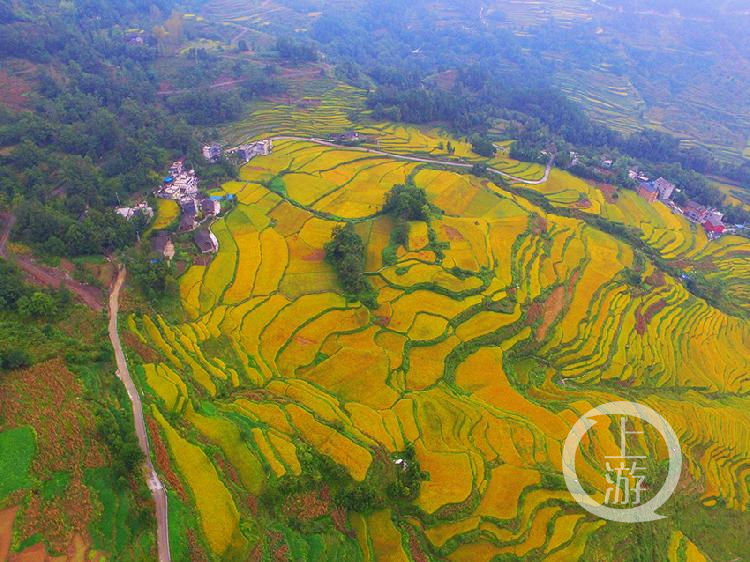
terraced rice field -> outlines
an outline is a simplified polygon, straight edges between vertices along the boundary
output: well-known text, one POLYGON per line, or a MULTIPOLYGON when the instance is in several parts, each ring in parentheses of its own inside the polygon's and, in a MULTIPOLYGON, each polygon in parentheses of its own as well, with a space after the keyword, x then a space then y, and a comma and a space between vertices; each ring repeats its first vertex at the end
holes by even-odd
POLYGON ((166 228, 173 224, 179 217, 180 209, 178 204, 175 200, 161 199, 161 198, 157 200, 156 218, 151 228, 155 230, 158 230, 166 228))
MULTIPOLYGON (((561 447, 574 420, 595 405, 620 399, 637 399, 661 412, 676 430, 686 458, 683 479, 708 512, 740 514, 748 509, 750 325, 746 319, 727 315, 688 293, 682 284, 636 256, 630 246, 576 218, 545 211, 514 190, 466 175, 350 150, 297 141, 278 141, 271 156, 256 158, 242 170, 242 180, 223 187, 238 196, 239 206, 213 227, 222 244, 211 266, 193 266, 180 278, 180 293, 187 319, 181 324, 150 316, 132 317, 127 326, 164 357, 158 364, 145 364, 142 380, 152 414, 186 494, 180 502, 184 524, 211 559, 267 559, 280 549, 296 559, 407 560, 443 559, 475 562, 503 555, 573 561, 618 531, 576 505, 561 480, 561 447), (397 504, 384 509, 329 508, 324 491, 281 499, 285 518, 301 504, 320 525, 302 534, 270 517, 256 499, 289 475, 306 475, 312 453, 330 459, 354 486, 370 486, 408 443, 427 477, 408 512, 397 504), (344 299, 322 250, 335 225, 353 219, 367 249, 367 274, 379 295, 375 311, 344 299), (428 225, 413 223, 406 247, 398 247, 396 264, 384 265, 382 254, 389 241, 391 221, 377 214, 387 189, 408 177, 425 189, 431 202, 442 211, 428 225), (627 282, 633 269, 646 281, 637 289, 627 282)), ((711 244, 684 220, 627 192, 610 204, 596 188, 557 170, 546 184, 534 187, 559 209, 587 199, 591 205, 581 210, 638 227, 644 240, 670 259, 714 260, 716 276, 731 268, 736 298, 748 307, 749 248, 745 240, 729 237, 711 244)), ((605 429, 592 435, 589 454, 579 460, 579 476, 596 495, 607 489, 598 458, 617 449, 614 434, 605 429)), ((389 149, 433 153, 443 138, 439 133, 415 135, 393 126, 389 149)), ((665 541, 663 554, 711 550, 711 540, 683 529, 665 541)), ((666 454, 649 433, 642 445, 656 459, 665 460, 666 454)))
POLYGON ((353 128, 349 113, 363 111, 366 92, 344 84, 324 75, 318 73, 301 79, 293 79, 289 81, 289 91, 273 101, 260 101, 250 104, 246 117, 237 121, 222 131, 222 136, 227 144, 232 145, 274 133, 302 135, 323 135, 342 132, 353 128))
POLYGON ((736 185, 724 183, 714 182, 714 184, 726 197, 726 203, 732 205, 744 208, 746 210, 750 210, 750 189, 736 185))
POLYGON ((647 107, 646 103, 639 92, 626 75, 615 73, 607 64, 602 64, 590 69, 565 72, 557 75, 555 79, 561 90, 571 99, 581 104, 591 116, 600 121, 608 123, 610 127, 626 134, 635 132, 641 129, 644 123, 639 120, 638 116, 646 113, 647 107))

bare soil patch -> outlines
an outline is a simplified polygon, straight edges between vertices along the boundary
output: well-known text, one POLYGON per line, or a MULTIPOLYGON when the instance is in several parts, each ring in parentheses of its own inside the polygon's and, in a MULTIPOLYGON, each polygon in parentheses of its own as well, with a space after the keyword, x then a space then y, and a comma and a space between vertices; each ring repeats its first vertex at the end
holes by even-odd
POLYGON ((561 286, 554 289, 544 304, 544 309, 542 315, 542 321, 535 335, 536 341, 543 341, 545 338, 550 327, 560 314, 563 308, 565 299, 565 289, 561 286))
POLYGON ((595 183, 595 185, 602 193, 608 203, 612 204, 616 202, 618 198, 618 194, 617 189, 614 185, 605 183, 595 183))
POLYGON ((660 299, 662 300, 652 304, 643 314, 640 310, 636 311, 636 330, 640 336, 645 333, 650 322, 659 311, 666 307, 667 303, 666 299, 660 299))
MULTIPOLYGON (((38 493, 29 494, 27 503, 21 510, 16 528, 21 537, 28 537, 38 533, 45 537, 54 552, 65 552, 76 534, 87 538, 89 523, 93 515, 93 507, 88 488, 84 485, 84 469, 104 466, 108 461, 106 448, 100 441, 93 417, 86 401, 82 399, 83 389, 74 374, 68 370, 61 359, 54 359, 23 370, 6 373, 0 387, 0 417, 5 427, 32 426, 37 434, 37 453, 32 461, 31 470, 38 479, 44 481, 54 473, 64 471, 71 475, 64 493, 46 500, 38 493)), ((35 556, 35 550, 23 553, 35 556)))
POLYGON ((144 363, 157 363, 163 359, 160 353, 159 353, 149 346, 145 344, 136 336, 130 332, 124 331, 121 336, 126 346, 137 354, 144 363))
POLYGON ((153 448, 157 466, 160 473, 164 476, 171 487, 178 495, 183 502, 187 502, 188 498, 187 494, 182 483, 175 473, 172 469, 169 455, 159 433, 157 424, 152 417, 146 417, 146 422, 148 426, 150 435, 151 443, 153 448))
POLYGON ((18 110, 23 109, 28 103, 28 95, 33 89, 33 84, 22 77, 10 74, 7 70, 0 68, 0 103, 11 109, 18 110))

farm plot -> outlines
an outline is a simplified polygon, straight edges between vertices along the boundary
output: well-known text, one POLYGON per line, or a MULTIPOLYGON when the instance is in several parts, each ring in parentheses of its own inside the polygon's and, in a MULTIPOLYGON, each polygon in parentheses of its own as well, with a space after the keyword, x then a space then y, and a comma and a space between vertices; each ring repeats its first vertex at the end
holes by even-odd
MULTIPOLYGON (((221 240, 219 255, 207 268, 191 267, 180 280, 180 296, 190 321, 173 325, 159 317, 140 316, 131 322, 142 343, 160 352, 152 365, 144 365, 144 383, 154 390, 146 396, 196 520, 195 534, 217 558, 284 548, 323 560, 321 543, 345 544, 351 559, 417 559, 426 550, 451 560, 489 560, 498 555, 568 560, 580 558, 599 528, 560 486, 562 445, 574 420, 594 405, 638 395, 665 415, 684 442, 686 474, 701 485, 703 505, 720 513, 750 508, 750 496, 742 486, 750 453, 745 417, 750 389, 750 324, 709 305, 620 240, 577 218, 545 211, 522 193, 467 175, 302 141, 279 141, 273 155, 256 158, 242 170, 242 183, 224 187, 244 194, 235 209, 213 227, 221 240), (365 245, 365 272, 378 296, 375 309, 345 299, 325 255, 324 245, 342 219, 352 219, 365 245), (343 480, 352 498, 383 483, 399 457, 412 454, 426 478, 410 500, 359 513, 348 501, 328 510, 338 496, 330 490, 343 480), (407 242, 385 258, 394 222, 378 213, 386 191, 410 174, 438 209, 429 223, 411 222, 407 242), (288 501, 279 492, 292 481, 312 486, 288 501), (307 541, 319 541, 315 549, 301 539, 294 526, 310 524, 307 541), (325 484, 311 484, 322 469, 334 471, 325 484)), ((638 227, 645 241, 669 259, 687 256, 696 263, 712 263, 706 274, 729 280, 731 271, 749 273, 747 244, 734 238, 708 245, 680 219, 623 194, 612 204, 594 187, 559 171, 537 189, 558 208, 589 201, 579 210, 638 227)), ((618 449, 612 433, 605 429, 593 434, 577 474, 596 495, 608 487, 595 459, 618 449)), ((393 150, 434 152, 445 137, 442 133, 376 125, 393 136, 393 150)), ((643 441, 659 462, 667 455, 649 432, 643 441)), ((748 294, 739 281, 728 290, 747 305, 748 294)))

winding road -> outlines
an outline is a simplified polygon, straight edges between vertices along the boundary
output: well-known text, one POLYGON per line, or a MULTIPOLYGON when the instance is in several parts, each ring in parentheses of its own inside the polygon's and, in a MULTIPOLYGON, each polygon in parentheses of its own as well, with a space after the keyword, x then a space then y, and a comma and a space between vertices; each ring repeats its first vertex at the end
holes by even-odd
MULTIPOLYGON (((269 140, 287 140, 312 142, 324 146, 362 152, 379 155, 401 160, 442 165, 467 169, 472 167, 473 163, 458 162, 449 160, 443 160, 396 154, 374 149, 363 147, 353 147, 345 146, 321 139, 313 137, 306 137, 281 135, 272 137, 269 140)), ((547 163, 543 177, 538 180, 531 180, 517 177, 497 169, 489 167, 486 170, 516 182, 531 185, 539 185, 547 182, 552 167, 554 162, 554 156, 551 156, 547 163)))
MULTIPOLYGON (((119 307, 119 295, 126 276, 126 270, 123 266, 119 271, 111 289, 109 300, 109 335, 115 354, 117 366, 117 375, 123 383, 131 400, 136 433, 140 447, 145 455, 145 462, 148 473, 148 486, 153 496, 156 508, 158 553, 160 562, 171 562, 169 545, 167 499, 166 491, 155 470, 151 460, 150 449, 143 412, 142 402, 128 369, 127 363, 119 337, 117 319, 119 307)), ((345 147, 350 150, 379 155, 401 160, 465 168, 471 168, 473 164, 467 163, 396 154, 364 147, 345 147)), ((533 185, 541 184, 547 181, 554 160, 552 156, 547 163, 544 176, 538 180, 530 180, 517 177, 494 168, 488 168, 489 171, 516 182, 533 185)), ((312 142, 326 147, 341 148, 341 146, 326 140, 312 137, 276 136, 270 140, 288 140, 312 142)))
POLYGON ((117 368, 116 374, 123 383, 131 401, 136 434, 141 449, 145 456, 145 462, 148 475, 147 483, 154 499, 156 510, 158 558, 160 562, 171 562, 171 557, 169 544, 167 498, 166 492, 155 470, 151 460, 150 449, 143 413, 142 403, 136 387, 130 375, 118 332, 118 325, 119 295, 126 276, 126 270, 123 266, 120 270, 112 286, 109 298, 109 337, 115 353, 117 368))

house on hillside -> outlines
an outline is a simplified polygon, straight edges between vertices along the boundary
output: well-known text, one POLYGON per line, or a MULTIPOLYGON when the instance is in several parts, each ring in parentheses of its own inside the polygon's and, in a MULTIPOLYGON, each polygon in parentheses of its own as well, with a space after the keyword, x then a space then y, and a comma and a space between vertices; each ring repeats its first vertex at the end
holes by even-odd
POLYGON ((702 224, 703 227, 709 236, 720 236, 726 232, 726 226, 723 222, 720 215, 714 214, 710 214, 702 224))
POLYGON ((216 144, 208 145, 202 147, 202 154, 205 159, 209 162, 214 163, 218 162, 221 158, 222 154, 222 150, 220 145, 216 144))
POLYGON ((215 216, 219 214, 221 210, 221 206, 219 201, 208 198, 204 198, 200 200, 200 207, 203 215, 207 217, 211 216, 215 216))
POLYGON ((241 161, 246 163, 256 156, 268 155, 272 153, 273 144, 271 139, 265 139, 236 147, 227 151, 228 154, 234 154, 241 161))
POLYGON ((172 259, 174 255, 175 249, 168 231, 160 231, 151 236, 150 244, 153 252, 162 256, 168 260, 172 259))
POLYGON ((641 182, 638 186, 636 190, 639 196, 640 196, 650 203, 656 202, 659 194, 658 190, 653 183, 649 182, 641 182))
POLYGON ((357 142, 361 140, 359 133, 355 131, 349 131, 344 133, 332 135, 331 139, 335 142, 341 142, 348 143, 357 142))
POLYGON ((194 199, 184 199, 179 202, 183 214, 188 215, 195 217, 198 210, 194 199))
POLYGON ((125 40, 127 44, 132 45, 137 45, 139 46, 145 44, 144 34, 144 30, 136 29, 129 29, 125 35, 125 40))
POLYGON ((694 201, 690 200, 686 205, 683 210, 685 217, 692 221, 702 223, 705 221, 708 215, 708 209, 694 201))
POLYGON ((192 230, 196 227, 197 223, 196 222, 195 215, 191 215, 184 213, 180 216, 179 227, 179 231, 186 232, 192 230))
POLYGON ((128 220, 130 220, 139 215, 143 216, 150 220, 154 215, 153 209, 145 203, 141 203, 133 207, 118 207, 114 210, 117 214, 128 220))
POLYGON ((675 189, 675 185, 670 182, 663 177, 659 177, 658 179, 653 182, 654 187, 658 190, 658 196, 660 200, 664 201, 668 200, 671 196, 675 189))
POLYGON ((218 249, 218 240, 214 234, 208 229, 202 229, 195 232, 194 240, 202 254, 215 253, 218 249))

